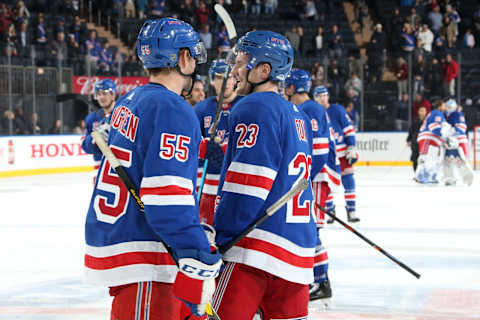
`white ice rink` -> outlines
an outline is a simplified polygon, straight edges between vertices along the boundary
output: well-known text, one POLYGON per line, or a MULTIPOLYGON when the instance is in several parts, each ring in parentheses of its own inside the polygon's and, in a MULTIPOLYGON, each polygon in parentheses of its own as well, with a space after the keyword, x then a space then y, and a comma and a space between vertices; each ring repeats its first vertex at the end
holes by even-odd
MULTIPOLYGON (((419 186, 411 180, 411 167, 359 167, 357 171, 357 190, 358 214, 362 220, 356 229, 423 276, 418 280, 338 224, 330 225, 322 233, 322 240, 326 244, 330 260, 330 276, 333 289, 333 299, 329 309, 323 310, 319 304, 312 304, 310 319, 334 319, 357 320, 363 319, 402 320, 461 320, 480 319, 480 173, 472 187, 419 186)), ((0 179, 1 220, 0 225, 0 319, 47 319, 51 320, 66 319, 108 320, 110 300, 106 289, 87 285, 82 280, 84 244, 84 221, 92 187, 90 174, 63 174, 57 175, 0 179)), ((338 208, 339 217, 346 220, 344 212, 338 208)), ((343 204, 337 196, 338 206, 343 204)))

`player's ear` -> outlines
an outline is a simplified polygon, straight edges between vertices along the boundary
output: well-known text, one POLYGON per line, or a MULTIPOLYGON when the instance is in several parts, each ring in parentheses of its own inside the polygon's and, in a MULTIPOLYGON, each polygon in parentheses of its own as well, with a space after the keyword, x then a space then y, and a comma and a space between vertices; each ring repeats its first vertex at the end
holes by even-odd
POLYGON ((260 65, 259 66, 260 76, 262 81, 266 80, 270 75, 272 69, 269 63, 264 63, 260 65))

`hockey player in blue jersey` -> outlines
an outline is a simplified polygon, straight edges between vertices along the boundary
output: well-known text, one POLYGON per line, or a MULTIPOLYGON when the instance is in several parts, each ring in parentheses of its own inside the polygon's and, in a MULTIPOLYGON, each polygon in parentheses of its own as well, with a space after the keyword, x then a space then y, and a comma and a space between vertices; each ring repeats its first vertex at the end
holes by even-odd
MULTIPOLYGON (((344 188, 344 196, 346 204, 347 216, 349 222, 359 222, 360 220, 356 214, 356 199, 354 173, 353 165, 358 159, 358 154, 356 148, 355 130, 352 123, 347 114, 345 109, 342 105, 329 103, 329 94, 328 89, 324 86, 317 86, 314 90, 314 99, 326 109, 334 132, 337 156, 340 162, 341 176, 341 181, 344 188)), ((334 210, 332 193, 327 198, 326 209, 334 210)), ((333 223, 334 219, 329 219, 326 223, 333 223)))
POLYGON ((93 155, 94 163, 94 177, 96 177, 102 155, 101 151, 99 150, 90 134, 91 134, 93 130, 97 130, 102 133, 105 140, 107 140, 110 127, 108 123, 108 118, 112 111, 115 104, 116 94, 116 85, 110 78, 98 81, 95 85, 94 92, 94 96, 101 108, 88 114, 85 120, 86 126, 86 130, 85 134, 82 138, 82 149, 87 153, 93 155))
POLYGON ((210 244, 199 220, 198 206, 194 196, 199 147, 201 135, 196 116, 190 105, 180 96, 182 89, 191 87, 196 64, 206 62, 206 51, 197 34, 189 24, 176 19, 165 18, 146 21, 140 31, 137 41, 138 55, 150 77, 150 83, 135 89, 119 99, 111 116, 111 127, 108 144, 133 182, 139 189, 139 195, 144 204, 144 214, 140 209, 108 162, 103 158, 87 215, 86 226, 86 248, 85 263, 87 280, 91 283, 110 287, 110 293, 113 297, 111 319, 181 319, 182 300, 197 315, 203 315, 215 288, 215 279, 222 263, 220 253, 211 253, 210 244), (159 237, 169 246, 179 265, 178 269, 159 237))
POLYGON ((418 163, 415 178, 416 181, 423 184, 438 184, 438 174, 442 160, 442 147, 448 143, 455 143, 455 139, 448 139, 448 128, 445 122, 444 112, 446 111, 446 106, 443 100, 436 100, 432 106, 433 110, 428 114, 421 127, 417 139, 420 154, 418 159, 418 163))
MULTIPOLYGON (((206 156, 208 151, 208 158, 207 171, 202 190, 200 205, 200 213, 201 221, 213 226, 213 217, 221 167, 223 162, 224 154, 228 141, 228 118, 233 106, 242 98, 236 95, 234 78, 230 76, 226 84, 223 103, 219 120, 216 132, 216 141, 209 142, 207 151, 206 149, 207 145, 203 144, 201 150, 205 150, 206 156)), ((214 87, 216 96, 211 96, 195 105, 195 112, 200 122, 200 127, 203 137, 207 139, 211 136, 216 112, 220 97, 223 79, 228 66, 224 60, 213 60, 209 70, 209 77, 211 85, 214 87)), ((203 174, 203 159, 199 163, 199 171, 197 179, 203 174)))
POLYGON ((457 168, 464 183, 470 186, 473 182, 474 174, 468 163, 468 149, 467 127, 463 113, 459 110, 461 107, 457 105, 456 100, 451 99, 446 102, 446 121, 451 127, 448 132, 448 136, 446 146, 444 164, 443 162, 444 180, 445 185, 456 185, 456 176, 453 168, 457 168))
MULTIPOLYGON (((291 102, 295 104, 299 110, 304 112, 307 116, 312 128, 313 141, 312 142, 312 168, 311 172, 312 184, 315 200, 315 204, 325 208, 326 200, 331 188, 338 188, 340 185, 340 169, 338 160, 336 156, 335 143, 332 130, 328 116, 324 108, 316 102, 310 99, 309 94, 312 83, 310 74, 306 71, 301 69, 292 69, 285 82, 285 92, 291 102)), ((316 245, 314 267, 314 283, 310 285, 310 300, 325 299, 330 298, 332 295, 330 284, 327 274, 328 268, 328 254, 319 237, 316 245)), ((316 215, 318 229, 323 228, 325 221, 325 213, 317 206, 314 207, 316 215)))
MULTIPOLYGON (((219 246, 225 245, 263 214, 267 207, 277 200, 303 178, 309 178, 311 161, 311 148, 308 139, 311 130, 303 114, 292 104, 278 95, 278 82, 285 79, 293 64, 293 50, 286 37, 271 31, 252 31, 240 38, 235 49, 237 55, 232 72, 238 82, 238 95, 247 95, 236 104, 230 115, 229 124, 230 135, 219 185, 219 203, 215 213, 216 240, 219 246)), ((213 299, 213 305, 222 319, 237 320, 251 319, 261 304, 266 319, 307 319, 309 298, 308 285, 313 282, 313 265, 317 235, 316 226, 313 216, 313 194, 310 185, 306 190, 296 196, 224 254, 226 266, 219 279, 216 292, 213 299)))

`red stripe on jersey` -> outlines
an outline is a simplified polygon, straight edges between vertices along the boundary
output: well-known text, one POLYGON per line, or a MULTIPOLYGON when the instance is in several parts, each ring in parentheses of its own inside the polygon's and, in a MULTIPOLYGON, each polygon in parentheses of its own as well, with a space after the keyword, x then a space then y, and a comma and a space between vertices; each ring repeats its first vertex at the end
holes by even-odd
POLYGON ((348 135, 356 132, 355 131, 352 127, 351 129, 350 129, 346 131, 344 131, 344 135, 348 135))
POLYGON ((336 151, 339 152, 346 151, 347 149, 346 145, 345 147, 337 148, 336 151))
POLYGON ((165 265, 175 265, 175 263, 167 252, 130 252, 107 257, 94 257, 87 254, 85 256, 85 266, 91 269, 100 270, 105 270, 125 266, 137 264, 165 265))
POLYGON ((329 148, 329 144, 327 143, 315 143, 317 144, 313 144, 313 149, 327 149, 329 148))
POLYGON ((233 183, 250 186, 262 188, 270 190, 273 184, 273 180, 269 178, 263 176, 248 174, 241 173, 230 171, 228 171, 225 178, 225 182, 233 183))
POLYGON ((284 262, 297 267, 304 268, 313 268, 313 257, 304 257, 296 255, 285 249, 269 242, 253 238, 245 237, 236 244, 235 246, 241 247, 246 249, 250 249, 262 252, 274 257, 284 262))
POLYGON ((341 181, 341 180, 332 175, 325 167, 321 169, 321 172, 327 174, 328 178, 336 185, 340 185, 341 181))
POLYGON ((319 254, 314 257, 314 263, 319 263, 323 262, 328 261, 328 256, 327 251, 325 251, 319 254))
POLYGON ((208 185, 217 186, 218 186, 219 182, 219 179, 205 179, 205 182, 204 183, 208 185))
POLYGON ((141 188, 140 191, 140 197, 144 196, 145 195, 190 195, 192 194, 191 190, 187 188, 183 188, 175 185, 170 185, 168 186, 163 187, 141 188))
POLYGON ((344 198, 347 199, 355 199, 356 197, 356 195, 354 194, 345 194, 344 198))

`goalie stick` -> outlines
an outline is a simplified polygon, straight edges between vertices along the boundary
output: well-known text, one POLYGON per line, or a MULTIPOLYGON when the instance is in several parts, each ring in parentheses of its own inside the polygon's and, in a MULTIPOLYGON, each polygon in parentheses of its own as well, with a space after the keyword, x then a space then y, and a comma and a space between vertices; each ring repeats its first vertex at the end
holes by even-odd
MULTIPOLYGON (((212 127, 211 128, 210 140, 219 143, 219 141, 215 141, 216 136, 216 132, 220 118, 221 111, 225 95, 227 81, 230 75, 231 67, 227 66, 222 83, 221 90, 215 115, 212 127)), ((230 41, 235 42, 237 35, 236 30, 232 20, 230 16, 223 6, 219 4, 215 4, 214 9, 217 14, 225 25, 230 41)), ((208 159, 205 159, 203 167, 203 170, 197 197, 198 202, 200 202, 205 181, 206 173, 208 165, 208 159)), ((228 57, 227 60, 228 63, 228 57)))
POLYGON ((339 223, 366 242, 370 245, 375 249, 387 257, 401 267, 407 271, 418 279, 422 276, 409 267, 391 255, 386 251, 377 245, 345 222, 338 218, 335 214, 328 211, 323 207, 317 204, 315 205, 326 214, 339 223))
MULTIPOLYGON (((96 131, 92 131, 91 135, 104 156, 118 175, 120 179, 127 189, 130 194, 134 199, 140 210, 145 215, 145 208, 144 204, 139 196, 135 185, 131 179, 128 175, 125 169, 121 164, 105 141, 103 139, 100 133, 96 131)), ((156 234, 158 239, 166 249, 172 259, 178 267, 178 262, 170 246, 169 246, 162 240, 158 234, 156 234)), ((209 303, 207 303, 206 312, 209 316, 216 320, 220 320, 220 319, 211 306, 209 301, 209 303)))

